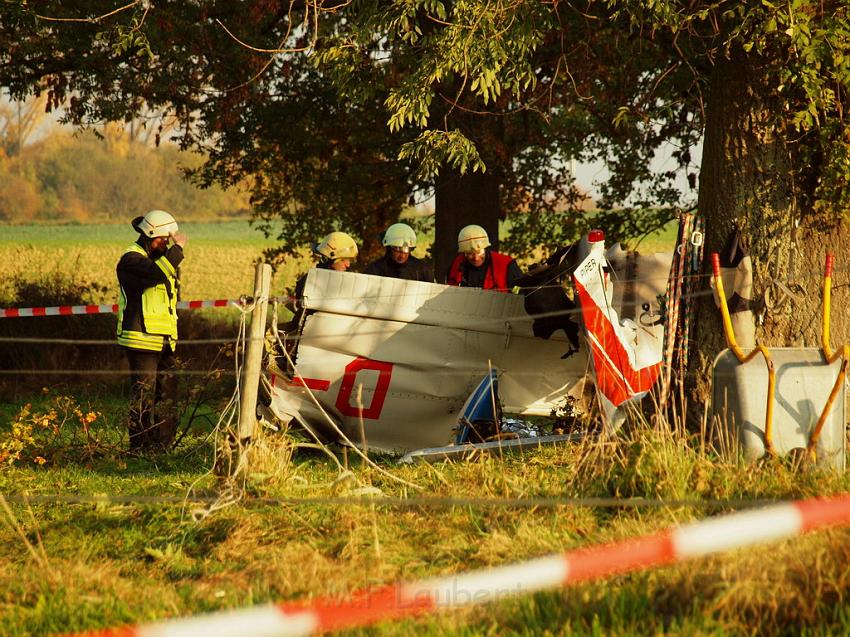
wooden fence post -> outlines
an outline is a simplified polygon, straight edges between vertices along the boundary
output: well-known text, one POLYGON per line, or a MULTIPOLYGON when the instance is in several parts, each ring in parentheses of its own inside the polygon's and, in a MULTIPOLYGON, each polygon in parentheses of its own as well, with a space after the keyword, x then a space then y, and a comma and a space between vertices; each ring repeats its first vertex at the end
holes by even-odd
POLYGON ((240 448, 254 438, 257 426, 256 409, 260 374, 263 355, 269 294, 271 285, 271 267, 268 263, 257 264, 255 273, 254 296, 254 305, 242 373, 240 389, 240 401, 238 441, 240 448))

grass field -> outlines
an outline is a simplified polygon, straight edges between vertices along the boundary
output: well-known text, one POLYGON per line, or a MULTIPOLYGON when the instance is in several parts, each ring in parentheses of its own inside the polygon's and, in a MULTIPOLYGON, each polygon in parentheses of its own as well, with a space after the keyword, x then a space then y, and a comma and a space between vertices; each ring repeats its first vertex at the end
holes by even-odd
MULTIPOLYGON (((198 395, 205 378, 182 383, 185 436, 177 449, 163 457, 139 457, 126 453, 126 399, 119 378, 82 382, 43 380, 44 390, 26 383, 0 395, 0 494, 0 598, 0 636, 33 637, 132 624, 275 601, 346 595, 355 590, 397 581, 456 574, 645 534, 764 501, 802 498, 848 491, 850 478, 771 459, 749 466, 715 452, 708 436, 671 431, 636 417, 613 441, 591 440, 528 454, 483 457, 451 464, 402 466, 384 456, 372 467, 335 448, 328 450, 344 468, 295 433, 265 431, 255 444, 252 467, 233 482, 214 473, 218 453, 214 425, 235 384, 232 376, 223 376, 198 395), (569 498, 618 498, 614 506, 577 506, 569 498), (642 498, 653 500, 653 506, 637 506, 642 498), (366 504, 345 499, 372 497, 366 504), (540 498, 533 506, 519 500, 540 498)), ((850 633, 850 531, 841 529, 568 588, 518 596, 487 606, 382 624, 346 634, 405 635, 829 635, 850 633)), ((13 276, 69 269, 81 280, 112 284, 114 264, 133 232, 122 226, 5 227, 0 238, 0 259, 13 276)), ((183 298, 220 298, 251 292, 254 260, 267 243, 245 223, 184 225, 189 237, 183 298)), ((640 246, 643 252, 665 247, 670 240, 669 231, 640 246)), ((280 291, 298 268, 294 265, 276 278, 275 290, 280 291)))
MULTIPOLYGON (((11 279, 18 275, 26 279, 37 279, 55 272, 70 273, 78 282, 93 283, 106 287, 106 291, 95 293, 93 302, 114 302, 115 266, 124 250, 137 236, 127 224, 116 225, 100 225, 4 226, 0 235, 0 263, 6 276, 0 282, 0 299, 9 295, 11 279)), ((182 297, 187 300, 198 299, 235 298, 242 294, 251 294, 253 290, 254 264, 261 258, 263 250, 273 246, 275 242, 266 239, 246 221, 187 223, 181 225, 189 240, 186 249, 186 258, 181 268, 182 297)), ((307 258, 285 263, 276 273, 273 290, 276 294, 292 285, 298 273, 309 267, 307 258)))
MULTIPOLYGON (((114 302, 115 265, 126 247, 135 240, 135 234, 128 224, 102 225, 8 225, 0 227, 0 261, 4 274, 0 284, 0 304, 8 302, 12 281, 17 275, 27 280, 40 279, 55 273, 62 273, 81 283, 94 283, 106 289, 93 292, 92 302, 101 303, 114 302)), ((235 298, 242 294, 251 294, 253 290, 254 264, 261 258, 263 250, 274 246, 274 241, 266 238, 246 221, 181 223, 189 239, 181 272, 182 299, 202 299, 235 298)), ((289 260, 276 270, 272 293, 277 294, 293 286, 298 274, 309 268, 310 260, 305 258, 289 260)), ((671 227, 644 239, 638 247, 643 252, 668 250, 675 236, 675 228, 671 227)))
MULTIPOLYGON (((647 533, 743 506, 745 501, 804 497, 847 490, 848 477, 799 471, 780 461, 745 467, 714 454, 695 438, 652 429, 640 421, 615 441, 582 443, 523 456, 485 457, 458 464, 398 466, 389 459, 377 460, 390 477, 356 461, 345 472, 289 435, 268 433, 258 442, 253 469, 240 480, 242 499, 217 508, 202 497, 215 498, 228 485, 211 473, 215 450, 202 427, 195 430, 176 453, 153 461, 121 454, 121 401, 100 394, 97 414, 87 437, 65 430, 64 437, 27 444, 21 460, 0 470, 0 492, 47 497, 48 502, 14 503, 0 513, 0 627, 0 634, 21 637, 113 626, 275 601, 345 595, 354 590, 396 581, 465 572, 647 533), (593 507, 569 505, 506 506, 504 498, 624 497, 620 507, 593 507), (127 502, 49 502, 51 494, 127 497, 127 502), (630 507, 631 497, 705 503, 630 507), (465 505, 426 504, 422 498, 466 498, 465 505), (370 493, 373 504, 339 503, 370 493), (405 499, 410 505, 381 504, 384 496, 405 499), (172 501, 142 501, 142 497, 169 497, 172 501), (267 498, 297 499, 276 504, 267 498)), ((424 635, 735 635, 846 634, 850 627, 850 572, 847 568, 850 532, 839 530, 570 588, 507 599, 493 605, 380 625, 349 634, 424 635)), ((44 395, 31 407, 36 419, 54 409, 60 396, 44 395)))

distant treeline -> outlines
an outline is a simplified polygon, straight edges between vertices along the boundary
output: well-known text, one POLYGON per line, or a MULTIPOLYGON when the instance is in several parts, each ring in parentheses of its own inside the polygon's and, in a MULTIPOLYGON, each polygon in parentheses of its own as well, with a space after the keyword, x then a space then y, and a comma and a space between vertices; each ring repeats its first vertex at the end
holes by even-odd
POLYGON ((164 144, 157 148, 133 140, 121 129, 108 129, 102 139, 91 133, 72 134, 64 131, 54 132, 10 155, 0 147, 0 222, 124 220, 153 208, 160 208, 175 212, 183 218, 209 219, 249 215, 248 195, 235 189, 225 191, 218 187, 200 189, 184 179, 182 169, 194 167, 203 160, 197 155, 182 152, 172 144, 164 144))

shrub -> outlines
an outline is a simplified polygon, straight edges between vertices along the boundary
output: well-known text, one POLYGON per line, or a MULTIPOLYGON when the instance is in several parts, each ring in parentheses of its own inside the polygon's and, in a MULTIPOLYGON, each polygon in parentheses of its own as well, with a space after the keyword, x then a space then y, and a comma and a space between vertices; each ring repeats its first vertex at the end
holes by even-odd
MULTIPOLYGON (((0 320, 0 366, 5 370, 37 369, 42 370, 75 370, 107 367, 118 359, 116 348, 104 345, 43 342, 34 342, 30 339, 102 340, 111 342, 115 333, 115 316, 109 314, 105 315, 56 316, 9 318, 0 320)), ((67 272, 54 270, 43 274, 38 279, 26 279, 19 275, 14 276, 10 284, 11 294, 10 305, 18 307, 27 307, 89 304, 102 287, 95 283, 75 279, 67 272)), ((27 382, 26 378, 19 377, 15 379, 27 382)), ((40 385, 44 380, 34 379, 40 385)))
POLYGON ((0 465, 10 465, 24 463, 42 465, 54 462, 58 456, 71 453, 83 460, 89 460, 106 447, 104 430, 92 426, 103 418, 101 413, 81 406, 76 399, 65 395, 60 395, 53 398, 44 408, 36 409, 29 403, 23 406, 12 420, 10 428, 0 432, 0 465))

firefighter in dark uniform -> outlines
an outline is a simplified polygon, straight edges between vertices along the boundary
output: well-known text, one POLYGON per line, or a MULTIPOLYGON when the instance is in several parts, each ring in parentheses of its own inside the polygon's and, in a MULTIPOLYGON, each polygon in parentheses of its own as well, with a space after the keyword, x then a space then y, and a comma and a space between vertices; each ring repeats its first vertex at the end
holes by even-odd
MULTIPOLYGON (((336 231, 329 234, 319 243, 313 246, 313 252, 318 258, 317 269, 329 269, 344 272, 348 270, 358 254, 358 248, 353 238, 345 232, 336 231)), ((308 273, 304 273, 297 281, 294 291, 294 296, 298 304, 302 298, 308 273)))
POLYGON ((154 210, 132 220, 132 226, 139 234, 137 241, 129 246, 118 262, 116 270, 120 291, 117 332, 117 339, 126 354, 130 369, 131 391, 129 422, 129 443, 131 451, 158 451, 168 449, 174 441, 177 426, 176 379, 173 374, 177 336, 177 325, 178 267, 184 257, 185 235, 178 233, 178 226, 173 216, 163 210, 154 210))
MULTIPOLYGON (((321 242, 313 246, 312 251, 318 258, 317 269, 329 269, 344 272, 350 268, 353 261, 357 258, 358 250, 357 244, 351 236, 344 232, 336 231, 325 236, 321 242)), ((308 273, 303 274, 296 282, 293 294, 294 300, 289 306, 294 316, 286 323, 280 329, 287 333, 294 333, 298 328, 304 315, 303 299, 308 273)))
POLYGON ((461 230, 458 236, 458 255, 451 264, 446 282, 449 285, 480 288, 505 292, 511 292, 522 275, 520 268, 513 258, 491 250, 489 238, 484 228, 478 225, 468 225, 461 230))
POLYGON ((403 223, 397 223, 389 226, 382 239, 382 243, 385 248, 385 255, 367 266, 363 273, 374 275, 408 280, 434 282, 433 271, 429 263, 412 255, 411 251, 416 245, 416 234, 411 227, 403 223))

